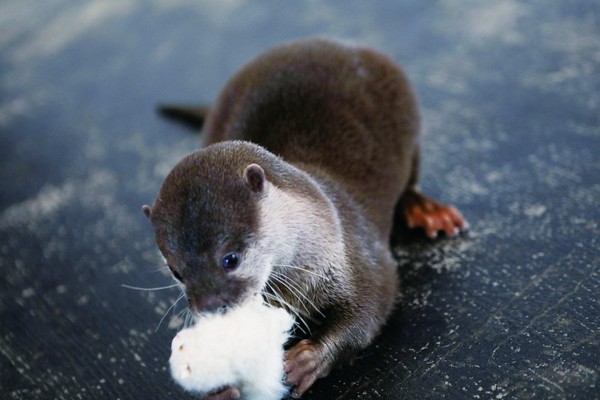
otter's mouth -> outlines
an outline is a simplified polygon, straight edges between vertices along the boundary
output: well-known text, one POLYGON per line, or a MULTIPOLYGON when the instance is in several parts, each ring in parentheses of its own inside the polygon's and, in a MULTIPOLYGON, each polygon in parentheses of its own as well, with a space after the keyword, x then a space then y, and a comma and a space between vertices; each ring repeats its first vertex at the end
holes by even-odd
POLYGON ((187 296, 188 303, 188 307, 191 312, 194 316, 199 316, 205 314, 223 314, 227 312, 227 310, 235 306, 235 303, 226 302, 222 300, 219 296, 197 297, 191 297, 187 296))
POLYGON ((191 313, 194 323, 203 318, 210 315, 223 315, 227 314, 230 310, 234 308, 235 307, 229 306, 223 306, 213 310, 207 311, 208 310, 200 311, 191 311, 191 313))

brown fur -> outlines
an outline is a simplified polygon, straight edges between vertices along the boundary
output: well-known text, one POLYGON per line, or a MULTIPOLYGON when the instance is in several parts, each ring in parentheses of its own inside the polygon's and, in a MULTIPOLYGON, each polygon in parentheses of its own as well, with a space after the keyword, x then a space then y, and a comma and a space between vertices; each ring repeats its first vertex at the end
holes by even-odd
POLYGON ((386 56, 373 50, 343 46, 324 40, 307 40, 280 47, 258 57, 233 77, 224 89, 207 120, 204 130, 207 144, 223 140, 242 139, 259 144, 288 162, 327 171, 363 206, 370 219, 377 225, 382 238, 389 236, 394 205, 404 190, 413 170, 412 161, 417 153, 417 135, 419 128, 419 119, 415 97, 403 72, 386 56))
MULTIPOLYGON (((327 235, 332 215, 340 218, 344 247, 343 262, 335 268, 326 262, 328 254, 305 254, 301 251, 290 256, 298 266, 308 265, 327 279, 318 279, 297 270, 284 270, 321 312, 311 308, 311 336, 288 350, 286 365, 289 383, 297 386, 295 394, 300 395, 319 377, 326 375, 332 366, 350 358, 369 344, 380 330, 392 310, 397 286, 397 276, 388 246, 395 208, 423 210, 434 203, 417 192, 419 119, 415 97, 402 71, 387 57, 373 50, 342 45, 324 40, 305 40, 278 47, 256 58, 230 80, 207 117, 204 129, 204 141, 210 146, 185 158, 167 177, 153 206, 144 208, 155 229, 158 245, 172 268, 186 281, 186 292, 196 308, 233 304, 249 295, 247 288, 253 286, 252 278, 241 279, 223 271, 217 262, 224 253, 249 248, 262 240, 256 228, 262 224, 256 207, 264 197, 263 179, 286 192, 317 205, 317 217, 327 235), (261 168, 248 168, 253 163, 261 168)), ((290 303, 298 308, 307 306, 276 280, 270 279, 290 303)), ((462 225, 462 220, 451 226, 445 222, 434 230, 442 229, 449 233, 462 225)), ((227 398, 227 390, 213 398, 227 398)), ((440 218, 446 222, 445 211, 440 218)))

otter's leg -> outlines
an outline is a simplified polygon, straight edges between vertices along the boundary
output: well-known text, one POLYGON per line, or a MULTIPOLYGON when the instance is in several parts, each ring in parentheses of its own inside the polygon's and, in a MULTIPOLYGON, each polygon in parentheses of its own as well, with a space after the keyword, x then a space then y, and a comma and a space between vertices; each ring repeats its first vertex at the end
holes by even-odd
POLYGON ((451 206, 443 204, 433 199, 422 194, 418 189, 419 167, 420 162, 418 149, 416 149, 412 166, 411 177, 407 187, 397 203, 395 215, 403 217, 408 228, 422 228, 428 237, 435 239, 440 231, 449 236, 455 236, 460 232, 467 229, 468 225, 466 221, 457 209, 451 206))
POLYGON ((317 379, 327 376, 333 367, 344 363, 353 359, 357 353, 367 347, 373 340, 380 330, 386 316, 377 315, 377 310, 361 308, 350 304, 336 306, 337 310, 326 313, 327 325, 320 333, 299 342, 285 352, 285 360, 284 369, 287 375, 286 379, 287 383, 294 387, 292 394, 292 398, 299 398, 310 388, 317 379))
POLYGON ((287 383, 294 387, 292 397, 297 398, 307 391, 317 379, 327 376, 332 368, 352 360, 357 353, 371 344, 392 311, 396 299, 398 279, 396 265, 389 252, 383 252, 377 260, 365 259, 359 254, 350 257, 348 263, 354 265, 357 276, 355 292, 346 294, 347 298, 323 311, 325 316, 322 322, 309 338, 299 342, 286 351, 284 368, 287 375, 287 383), (372 271, 376 271, 377 276, 370 275, 372 271))
POLYGON ((311 387, 316 380, 327 376, 333 367, 352 359, 358 352, 370 344, 383 322, 379 323, 377 327, 370 326, 373 322, 375 310, 369 315, 355 307, 339 305, 342 310, 326 312, 327 326, 321 327, 322 331, 308 339, 301 340, 284 353, 285 362, 284 367, 287 383, 293 387, 292 398, 299 398, 311 387))

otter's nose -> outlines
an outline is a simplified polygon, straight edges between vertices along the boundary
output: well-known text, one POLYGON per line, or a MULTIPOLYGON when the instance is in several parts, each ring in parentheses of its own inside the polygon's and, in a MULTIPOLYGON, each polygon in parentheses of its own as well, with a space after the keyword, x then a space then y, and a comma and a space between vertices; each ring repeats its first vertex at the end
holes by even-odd
POLYGON ((190 310, 197 313, 206 312, 214 312, 221 308, 226 306, 225 302, 220 296, 216 295, 210 295, 201 297, 199 296, 188 297, 188 303, 190 310))

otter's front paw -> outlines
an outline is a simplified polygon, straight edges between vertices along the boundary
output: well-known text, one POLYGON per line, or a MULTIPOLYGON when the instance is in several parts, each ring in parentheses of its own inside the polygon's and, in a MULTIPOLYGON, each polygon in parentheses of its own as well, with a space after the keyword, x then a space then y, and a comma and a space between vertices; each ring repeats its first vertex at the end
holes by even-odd
POLYGON ((326 359, 324 350, 322 346, 310 340, 302 340, 287 351, 285 353, 285 364, 284 369, 287 374, 287 383, 295 387, 292 393, 292 397, 298 398, 304 394, 312 385, 317 379, 327 376, 331 369, 331 363, 326 359))

